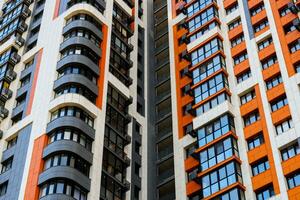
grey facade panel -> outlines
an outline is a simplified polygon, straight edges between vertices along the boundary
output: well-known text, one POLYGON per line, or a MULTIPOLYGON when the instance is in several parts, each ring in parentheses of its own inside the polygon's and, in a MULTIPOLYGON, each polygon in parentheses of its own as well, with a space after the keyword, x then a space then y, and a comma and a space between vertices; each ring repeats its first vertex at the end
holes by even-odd
POLYGON ((18 98, 24 94, 30 89, 31 85, 32 84, 27 84, 17 90, 16 97, 17 98, 18 98))
POLYGON ((103 34, 101 30, 100 31, 100 27, 97 27, 93 24, 88 21, 84 20, 76 20, 74 21, 73 21, 66 25, 63 29, 63 34, 67 33, 68 32, 71 30, 78 28, 82 28, 87 29, 91 31, 97 35, 101 39, 103 39, 103 34))
POLYGON ((65 116, 66 117, 61 117, 54 120, 48 123, 46 130, 47 133, 49 133, 59 128, 66 127, 73 127, 80 130, 88 136, 93 139, 95 138, 95 129, 94 129, 87 124, 85 122, 78 118, 77 117, 65 116))
MULTIPOLYGON (((4 199, 15 200, 19 199, 18 198, 20 189, 23 175, 24 171, 24 166, 27 158, 27 153, 32 125, 30 124, 21 130, 18 135, 18 139, 17 143, 13 149, 9 151, 14 151, 13 156, 13 160, 11 169, 8 171, 0 175, 0 180, 1 180, 0 184, 8 180, 8 182, 7 191, 4 199)), ((8 156, 8 154, 12 154, 12 152, 7 151, 9 152, 5 152, 4 156, 8 156)))
POLYGON ((96 95, 98 96, 98 89, 97 85, 83 75, 79 74, 69 74, 61 77, 57 80, 54 83, 54 90, 56 90, 60 88, 60 87, 64 85, 73 83, 77 83, 86 87, 87 88, 96 95))
POLYGON ((26 103, 23 103, 19 105, 12 110, 12 113, 11 118, 13 118, 25 110, 26 103))
POLYGON ((23 78, 31 73, 32 73, 34 67, 32 66, 29 67, 25 69, 21 72, 20 79, 24 79, 23 78))
POLYGON ((12 156, 13 156, 16 150, 16 145, 12 147, 4 151, 3 150, 1 162, 5 161, 6 160, 12 156))
POLYGON ((90 191, 91 180, 86 176, 80 172, 76 169, 71 167, 65 166, 56 166, 46 170, 40 174, 38 182, 38 185, 40 185, 46 182, 47 181, 55 179, 65 179, 70 180, 76 183, 84 188, 85 190, 90 191))
POLYGON ((73 37, 64 41, 60 46, 60 51, 62 51, 69 47, 74 45, 78 45, 85 46, 92 50, 96 55, 101 56, 101 50, 99 46, 98 46, 90 40, 84 37, 73 37))
POLYGON ((65 179, 70 180, 76 183, 81 186, 88 191, 90 191, 91 184, 91 180, 86 176, 80 172, 78 170, 71 167, 65 166, 55 166, 57 167, 52 167, 46 170, 40 174, 38 184, 39 186, 47 181, 55 179, 65 179))
POLYGON ((93 62, 87 57, 83 55, 69 55, 61 59, 57 64, 57 70, 59 70, 63 68, 65 66, 69 65, 73 65, 77 63, 83 65, 91 70, 96 74, 98 75, 100 74, 100 70, 98 65, 93 62))
POLYGON ((246 23, 248 28, 250 40, 254 38, 255 36, 252 24, 251 22, 251 18, 249 10, 248 1, 249 0, 242 0, 244 9, 244 11, 246 19, 246 23))
POLYGON ((46 147, 45 148, 43 152, 43 158, 45 158, 50 155, 56 152, 71 152, 76 154, 84 159, 91 164, 92 164, 93 156, 93 154, 80 144, 70 140, 58 140, 60 141, 56 141, 50 144, 46 147))

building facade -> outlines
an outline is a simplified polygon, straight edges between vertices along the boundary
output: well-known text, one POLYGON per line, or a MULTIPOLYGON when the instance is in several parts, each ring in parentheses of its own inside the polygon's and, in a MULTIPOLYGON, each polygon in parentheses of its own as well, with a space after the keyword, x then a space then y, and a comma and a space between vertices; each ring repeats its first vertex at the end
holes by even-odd
POLYGON ((0 186, 0 200, 67 200, 129 200, 174 200, 228 200, 300 199, 300 1, 281 0, 0 0, 0 113, 0 153, 1 163, 0 186))

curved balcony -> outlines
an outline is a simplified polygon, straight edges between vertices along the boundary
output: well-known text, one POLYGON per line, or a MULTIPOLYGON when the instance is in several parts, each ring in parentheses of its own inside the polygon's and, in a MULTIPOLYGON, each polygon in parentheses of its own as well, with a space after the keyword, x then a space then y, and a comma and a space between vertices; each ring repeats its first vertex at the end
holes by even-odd
POLYGON ((66 127, 72 127, 80 130, 88 136, 94 140, 95 136, 95 129, 94 129, 86 123, 80 119, 75 117, 69 116, 65 116, 56 119, 48 123, 46 130, 47 133, 50 133, 55 130, 59 128, 66 127))
POLYGON ((95 25, 88 21, 84 20, 74 20, 66 25, 63 29, 63 34, 65 34, 75 29, 80 28, 86 29, 91 31, 95 34, 101 39, 103 39, 103 34, 101 30, 100 31, 100 27, 96 27, 95 25))
POLYGON ((48 169, 41 173, 39 177, 38 184, 40 185, 48 181, 55 179, 65 179, 70 180, 76 183, 82 187, 89 192, 91 184, 91 180, 86 176, 77 170, 73 168, 66 166, 56 166, 48 169))
POLYGON ((93 51, 96 55, 101 56, 101 50, 99 46, 98 46, 90 40, 84 37, 73 37, 64 41, 60 46, 60 51, 62 51, 71 46, 76 45, 84 46, 88 48, 93 51))
POLYGON ((73 83, 78 84, 79 84, 85 87, 95 94, 97 97, 98 95, 98 89, 97 85, 83 75, 79 74, 69 74, 61 77, 54 82, 54 89, 55 91, 59 89, 61 87, 65 85, 73 83))
POLYGON ((60 70, 66 66, 73 65, 83 65, 83 66, 88 68, 93 71, 93 72, 99 76, 100 72, 99 66, 96 64, 91 60, 87 57, 83 55, 79 55, 73 54, 75 55, 69 55, 61 59, 57 64, 57 70, 60 70))
POLYGON ((74 153, 82 158, 91 164, 92 164, 93 156, 93 154, 80 144, 71 140, 59 140, 51 143, 46 147, 45 148, 43 152, 43 158, 49 157, 48 156, 58 152, 70 152, 74 153))

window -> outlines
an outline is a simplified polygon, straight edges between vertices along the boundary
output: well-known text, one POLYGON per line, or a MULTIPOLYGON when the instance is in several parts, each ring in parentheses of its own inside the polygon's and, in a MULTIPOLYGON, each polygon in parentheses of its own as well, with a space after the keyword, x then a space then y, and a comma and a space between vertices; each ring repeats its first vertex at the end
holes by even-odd
POLYGON ((271 55, 271 56, 267 58, 262 61, 261 62, 262 68, 263 70, 268 68, 276 63, 277 63, 277 58, 276 54, 275 54, 271 55))
MULTIPOLYGON (((214 198, 211 200, 245 200, 245 197, 243 191, 239 189, 235 188, 233 189, 214 198)), ((198 199, 194 199, 197 200, 202 199, 200 198, 196 198, 198 199)))
POLYGON ((212 22, 207 24, 208 25, 202 26, 203 27, 199 28, 199 31, 197 28, 197 31, 194 31, 196 32, 192 34, 189 39, 190 39, 191 42, 202 36, 209 31, 216 27, 220 27, 219 23, 215 21, 212 20, 212 22))
POLYGON ((108 85, 107 98, 107 102, 112 105, 120 111, 124 113, 127 113, 128 111, 128 103, 127 105, 128 100, 121 92, 110 85, 108 85))
POLYGON ((279 135, 287 131, 292 128, 293 128, 293 123, 292 119, 288 119, 290 120, 287 120, 276 126, 276 133, 279 135))
POLYGON ((41 186, 40 191, 40 198, 41 198, 48 195, 55 194, 64 194, 74 198, 74 199, 79 200, 87 200, 87 192, 82 189, 78 186, 73 183, 65 181, 66 180, 54 180, 56 181, 47 182, 41 186))
POLYGON ((238 156, 238 149, 236 140, 230 137, 226 139, 205 150, 200 152, 199 156, 200 164, 200 171, 203 171, 209 168, 214 166, 219 163, 233 156, 234 155, 238 156))
POLYGON ((201 181, 203 189, 203 196, 204 198, 209 196, 239 181, 241 181, 241 173, 240 166, 238 165, 234 162, 230 162, 224 166, 202 177, 201 181))
POLYGON ((244 52, 240 54, 234 57, 233 56, 234 65, 237 65, 247 59, 248 59, 248 55, 247 52, 244 52))
POLYGON ((237 76, 237 83, 240 83, 246 80, 252 76, 251 71, 252 70, 247 70, 247 71, 237 76))
POLYGON ((300 173, 298 172, 296 173, 295 173, 291 175, 288 177, 287 178, 288 188, 291 189, 300 185, 300 173))
POLYGON ((256 193, 257 200, 266 200, 275 195, 274 191, 273 186, 270 186, 256 193))
POLYGON ((293 24, 293 22, 292 22, 290 23, 289 23, 283 27, 284 29, 285 34, 287 34, 295 30, 296 30, 296 28, 293 24))
POLYGON ((122 199, 122 195, 125 193, 121 191, 123 190, 123 189, 121 185, 109 176, 105 175, 107 174, 102 173, 101 182, 101 187, 100 194, 101 192, 101 197, 104 197, 108 199, 113 199, 117 200, 122 199))
POLYGON ((251 91, 244 95, 240 97, 241 105, 245 104, 250 101, 256 97, 255 91, 253 90, 251 90, 251 91))
POLYGON ((8 149, 16 145, 17 143, 18 136, 17 138, 17 136, 11 139, 7 142, 7 149, 8 149))
POLYGON ((0 185, 0 196, 4 196, 5 195, 7 191, 8 181, 5 182, 0 185))
POLYGON ((213 6, 202 12, 198 15, 192 19, 188 22, 189 32, 193 32, 194 31, 198 28, 202 26, 204 24, 216 17, 218 17, 218 13, 217 9, 213 6))
POLYGON ((199 148, 222 136, 230 131, 234 131, 235 130, 234 126, 234 122, 232 117, 228 114, 226 114, 208 124, 201 128, 197 130, 198 144, 199 148))
MULTIPOLYGON (((104 149, 103 154, 103 159, 102 170, 109 174, 115 178, 119 181, 122 182, 125 180, 126 180, 126 167, 127 167, 123 161, 118 157, 116 156, 106 149, 104 149)), ((119 155, 123 158, 125 158, 125 154, 123 152, 123 155, 119 155)))
POLYGON ((263 134, 262 133, 258 133, 260 134, 252 138, 247 141, 248 145, 248 149, 251 150, 263 144, 264 142, 263 134))
POLYGON ((228 29, 231 30, 240 25, 241 24, 241 20, 239 17, 238 19, 234 21, 229 24, 228 25, 228 29))
POLYGON ((11 169, 13 161, 13 157, 11 157, 9 158, 2 163, 2 165, 1 174, 9 170, 10 169, 11 169))
POLYGON ((259 43, 258 43, 257 47, 258 45, 258 50, 260 51, 273 43, 272 37, 270 37, 268 38, 263 41, 259 43))
POLYGON ((294 53, 300 49, 300 42, 298 40, 297 38, 297 40, 288 45, 290 52, 290 53, 294 53))
POLYGON ((199 116, 208 111, 212 109, 217 106, 226 101, 230 101, 230 96, 225 92, 222 93, 206 102, 198 107, 197 109, 196 107, 196 116, 199 116))
POLYGON ((223 89, 228 87, 228 82, 226 78, 223 74, 218 74, 204 83, 194 89, 195 103, 196 104, 202 101, 212 95, 223 89))
POLYGON ((96 101, 96 95, 87 88, 84 86, 72 84, 68 84, 61 87, 57 90, 55 92, 55 97, 57 97, 64 94, 72 93, 81 95, 93 103, 97 102, 96 101))
POLYGON ((203 80, 215 72, 221 69, 221 68, 225 68, 225 62, 224 58, 220 55, 217 55, 217 56, 204 63, 197 68, 193 71, 193 83, 195 84, 203 80))
POLYGON ((266 86, 268 90, 269 90, 278 85, 281 83, 282 83, 282 79, 281 75, 279 75, 267 81, 266 82, 266 86))
POLYGON ((300 63, 296 63, 294 66, 296 73, 300 73, 300 63))
POLYGON ((266 159, 262 160, 264 161, 259 161, 258 163, 254 164, 250 167, 252 167, 252 172, 253 176, 255 176, 261 173, 262 173, 270 168, 269 163, 270 162, 266 159))
POLYGON ((210 56, 218 51, 223 49, 223 45, 220 39, 219 38, 215 38, 213 39, 204 45, 202 46, 198 49, 191 53, 192 65, 194 66, 205 59, 206 58, 210 56))
POLYGON ((256 25, 253 26, 254 32, 256 33, 260 31, 266 27, 269 26, 269 23, 267 19, 264 20, 256 25))
POLYGON ((290 14, 290 8, 289 10, 288 6, 285 6, 279 10, 279 13, 281 17, 283 17, 287 15, 289 12, 290 14))
POLYGON ((265 9, 264 4, 265 3, 262 3, 252 9, 250 11, 250 15, 253 16, 254 16, 260 12, 265 9))
POLYGON ((214 2, 214 0, 208 0, 204 1, 202 0, 198 0, 196 1, 187 7, 187 16, 190 17, 199 11, 206 7, 210 4, 214 2))
POLYGON ((242 34, 236 37, 231 40, 231 46, 234 47, 241 43, 245 40, 244 35, 245 34, 242 34))
POLYGON ((89 176, 89 172, 90 164, 88 164, 88 162, 81 158, 76 155, 66 154, 55 154, 57 155, 53 155, 45 160, 44 170, 46 170, 52 167, 59 166, 67 166, 76 169, 86 176, 89 176))
POLYGON ((92 32, 90 30, 77 28, 77 29, 69 31, 68 33, 64 35, 64 41, 65 41, 71 38, 76 37, 82 37, 86 38, 96 45, 99 46, 100 46, 101 42, 100 38, 92 32))
POLYGON ((66 49, 61 52, 61 59, 65 58, 66 56, 75 55, 82 55, 87 57, 94 63, 98 65, 99 60, 99 56, 97 55, 92 51, 90 49, 83 46, 73 46, 71 47, 66 49))
POLYGON ((281 152, 282 160, 285 161, 299 154, 300 154, 300 148, 298 142, 295 143, 281 150, 281 152))
POLYGON ((112 151, 119 155, 122 155, 124 152, 124 148, 126 144, 124 139, 118 133, 108 126, 106 124, 105 129, 105 134, 104 141, 104 145, 112 151))
POLYGON ((94 125, 94 119, 87 113, 79 108, 70 106, 66 107, 64 107, 57 110, 52 113, 51 114, 51 121, 55 120, 56 119, 61 117, 70 116, 74 117, 79 118, 90 126, 93 127, 94 125))
POLYGON ((249 116, 244 117, 244 121, 245 127, 250 125, 254 123, 259 120, 260 120, 260 116, 258 112, 259 111, 257 111, 253 113, 248 115, 249 116))
POLYGON ((62 128, 64 129, 59 129, 52 133, 49 137, 49 144, 56 141, 63 140, 70 140, 74 142, 78 143, 85 147, 87 150, 91 151, 92 145, 92 140, 83 133, 80 132, 71 128, 62 128))
POLYGON ((271 108, 272 112, 274 112, 288 104, 288 101, 286 96, 284 94, 284 96, 270 103, 271 104, 271 108))
POLYGON ((238 3, 237 2, 235 3, 229 7, 227 8, 226 9, 226 15, 228 15, 238 9, 238 3))

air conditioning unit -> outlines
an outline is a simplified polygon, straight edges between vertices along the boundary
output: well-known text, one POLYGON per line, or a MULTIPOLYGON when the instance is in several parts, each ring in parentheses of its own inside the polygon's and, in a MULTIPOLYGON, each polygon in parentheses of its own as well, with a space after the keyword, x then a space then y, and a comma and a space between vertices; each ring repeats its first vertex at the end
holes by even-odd
POLYGON ((182 43, 188 44, 190 41, 186 34, 184 34, 180 39, 182 43))
POLYGON ((188 50, 184 50, 181 54, 181 58, 186 60, 189 61, 191 60, 191 56, 190 55, 187 51, 188 50))
POLYGON ((186 105, 185 108, 186 112, 187 112, 193 116, 196 116, 196 112, 195 111, 192 107, 193 106, 192 103, 190 103, 186 105))
POLYGON ((184 74, 182 75, 188 76, 186 77, 192 78, 193 76, 191 72, 190 72, 188 67, 187 67, 185 68, 184 68, 182 73, 184 74))
POLYGON ((15 40, 15 44, 19 46, 20 47, 22 47, 24 45, 25 41, 19 34, 18 36, 16 36, 15 40))

